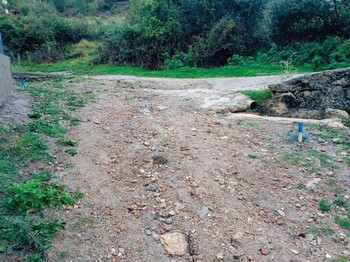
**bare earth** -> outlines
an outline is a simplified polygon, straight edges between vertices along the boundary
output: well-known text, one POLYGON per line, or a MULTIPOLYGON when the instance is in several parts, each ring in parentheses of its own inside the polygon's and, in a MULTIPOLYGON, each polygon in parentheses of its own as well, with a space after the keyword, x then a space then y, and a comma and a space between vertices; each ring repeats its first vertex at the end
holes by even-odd
POLYGON ((314 137, 301 145, 287 136, 298 129, 292 120, 275 120, 247 115, 219 115, 208 109, 208 103, 219 102, 234 89, 258 89, 280 79, 272 77, 249 78, 193 80, 189 79, 160 79, 117 76, 91 77, 82 83, 70 83, 71 89, 93 88, 96 98, 94 102, 77 111, 75 116, 82 118, 84 123, 70 129, 67 138, 77 142, 78 154, 69 159, 74 165, 71 169, 58 168, 56 174, 70 189, 83 191, 85 195, 78 204, 62 213, 68 227, 57 236, 49 253, 48 261, 258 261, 328 261, 350 254, 349 237, 342 237, 344 231, 334 223, 334 213, 322 213, 317 209, 320 198, 331 199, 334 195, 334 183, 349 195, 349 167, 341 161, 340 147, 331 141, 314 137), (310 148, 331 155, 339 168, 334 170, 311 158, 310 162, 321 169, 317 174, 309 171, 309 166, 289 162, 284 158, 291 152, 310 148), (166 232, 184 233, 188 247, 184 256, 170 256, 164 249, 159 239, 166 232), (312 229, 324 226, 334 229, 334 233, 328 236, 307 233, 312 229), (297 184, 308 185, 298 189, 297 184))

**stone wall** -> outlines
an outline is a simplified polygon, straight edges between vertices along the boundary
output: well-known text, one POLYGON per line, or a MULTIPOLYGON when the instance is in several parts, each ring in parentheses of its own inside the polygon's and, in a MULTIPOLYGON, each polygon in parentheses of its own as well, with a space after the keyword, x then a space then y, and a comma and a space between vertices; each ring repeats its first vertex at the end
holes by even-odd
POLYGON ((350 109, 350 68, 345 69, 324 71, 319 73, 310 74, 299 77, 277 84, 268 85, 275 95, 276 101, 272 110, 274 115, 279 116, 320 119, 325 118, 325 112, 331 109, 335 109, 349 111, 350 109))
POLYGON ((0 104, 7 98, 14 89, 13 79, 11 74, 10 65, 10 58, 4 55, 0 54, 0 104))

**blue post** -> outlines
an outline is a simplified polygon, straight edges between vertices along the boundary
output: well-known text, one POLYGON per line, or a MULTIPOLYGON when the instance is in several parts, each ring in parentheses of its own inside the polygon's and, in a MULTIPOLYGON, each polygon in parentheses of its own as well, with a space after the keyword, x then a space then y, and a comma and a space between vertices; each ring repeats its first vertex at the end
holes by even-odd
POLYGON ((22 74, 20 77, 20 86, 23 87, 24 87, 25 81, 24 77, 22 74))
POLYGON ((301 144, 303 141, 303 122, 299 122, 298 125, 298 132, 299 132, 298 136, 298 140, 301 144))

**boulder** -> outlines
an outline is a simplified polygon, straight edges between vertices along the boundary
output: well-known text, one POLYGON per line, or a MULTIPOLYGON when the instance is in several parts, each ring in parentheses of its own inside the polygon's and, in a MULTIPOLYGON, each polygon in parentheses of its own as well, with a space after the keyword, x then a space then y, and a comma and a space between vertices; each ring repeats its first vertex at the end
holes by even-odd
POLYGON ((268 85, 274 94, 277 102, 276 102, 272 111, 278 116, 312 118, 321 119, 327 117, 333 116, 333 114, 345 116, 344 112, 340 113, 326 111, 326 109, 346 110, 350 110, 350 68, 345 69, 331 70, 317 73, 309 74, 298 77, 276 84, 268 85))
POLYGON ((346 111, 337 109, 328 108, 325 110, 325 114, 324 117, 327 119, 338 118, 342 119, 343 118, 348 118, 349 116, 349 115, 346 111))

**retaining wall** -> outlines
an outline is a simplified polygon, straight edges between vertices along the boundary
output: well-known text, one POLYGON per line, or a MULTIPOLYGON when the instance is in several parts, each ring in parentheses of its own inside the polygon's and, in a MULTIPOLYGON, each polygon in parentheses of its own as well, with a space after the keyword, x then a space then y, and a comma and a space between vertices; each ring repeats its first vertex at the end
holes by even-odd
POLYGON ((10 58, 4 55, 0 54, 0 103, 7 98, 14 89, 14 85, 13 80, 11 73, 10 66, 10 58))

